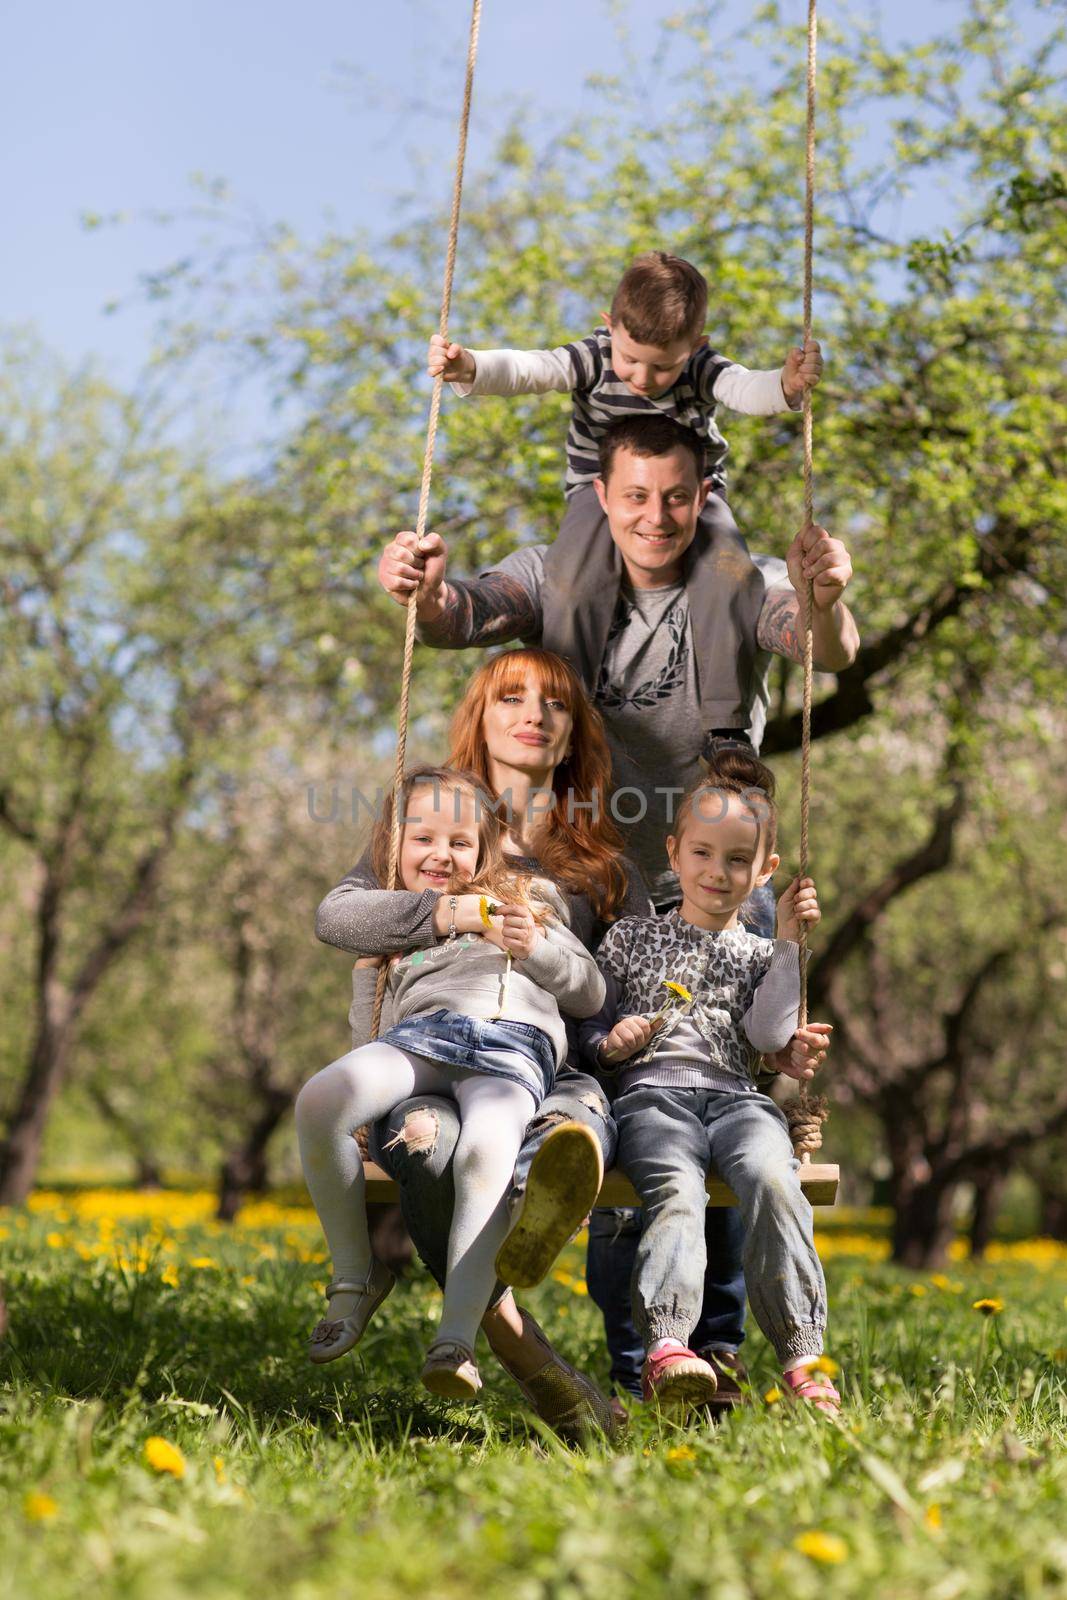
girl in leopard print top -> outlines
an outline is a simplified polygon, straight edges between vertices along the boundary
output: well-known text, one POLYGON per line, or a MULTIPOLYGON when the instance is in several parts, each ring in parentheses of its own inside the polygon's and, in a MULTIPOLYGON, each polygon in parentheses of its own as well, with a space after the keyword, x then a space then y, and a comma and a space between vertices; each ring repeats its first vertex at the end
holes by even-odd
POLYGON ((786 1390, 824 1410, 837 1410, 840 1397, 819 1371, 826 1317, 826 1287, 813 1240, 811 1209, 802 1193, 785 1116, 755 1082, 759 1054, 782 1050, 796 1030, 799 1004, 799 931, 820 918, 815 887, 809 878, 793 880, 778 903, 778 938, 762 940, 739 925, 738 909, 755 886, 769 881, 778 865, 773 775, 754 756, 730 751, 683 800, 667 851, 683 892, 682 906, 661 919, 624 919, 609 930, 596 956, 608 987, 605 1008, 581 1029, 583 1052, 602 1071, 616 1077, 621 1091, 613 1108, 619 1132, 618 1163, 634 1184, 646 1211, 634 1276, 635 1322, 646 1344, 644 1397, 681 1413, 715 1395, 715 1371, 687 1346, 700 1312, 706 1260, 703 1218, 708 1170, 713 1166, 734 1192, 746 1224, 744 1259, 747 1292, 757 1321, 783 1363, 786 1390))

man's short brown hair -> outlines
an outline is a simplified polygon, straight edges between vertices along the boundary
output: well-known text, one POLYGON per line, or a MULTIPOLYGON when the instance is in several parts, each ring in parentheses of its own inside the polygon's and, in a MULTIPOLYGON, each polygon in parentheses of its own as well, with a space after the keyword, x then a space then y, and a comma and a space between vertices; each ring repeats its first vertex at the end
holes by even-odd
POLYGON ((645 412, 617 419, 610 423, 600 438, 598 449, 601 481, 608 482, 616 454, 623 449, 639 457, 660 457, 682 450, 692 457, 696 469, 698 485, 703 483, 706 472, 706 454, 703 439, 693 431, 661 413, 645 412))
POLYGON ((639 256, 625 272, 616 289, 611 306, 612 321, 621 324, 636 343, 664 348, 683 339, 697 340, 703 333, 707 309, 707 284, 702 274, 687 261, 663 251, 652 251, 639 256))

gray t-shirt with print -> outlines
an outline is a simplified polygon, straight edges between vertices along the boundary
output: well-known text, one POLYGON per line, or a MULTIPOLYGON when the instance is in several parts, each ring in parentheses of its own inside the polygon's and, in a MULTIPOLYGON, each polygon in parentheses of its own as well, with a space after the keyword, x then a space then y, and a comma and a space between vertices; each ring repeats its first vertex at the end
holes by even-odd
MULTIPOLYGON (((703 741, 688 601, 684 583, 656 590, 621 590, 592 697, 603 718, 613 759, 611 814, 624 833, 626 850, 640 865, 654 902, 661 904, 675 893, 677 882, 667 863, 665 843, 679 798, 704 772, 700 757, 703 741)), ((493 569, 521 583, 540 611, 546 546, 534 545, 515 550, 493 569)), ((748 735, 757 751, 766 725, 769 653, 757 653, 748 735)), ((783 559, 752 555, 767 590, 790 581, 783 559)), ((523 642, 541 643, 538 636, 523 642)))

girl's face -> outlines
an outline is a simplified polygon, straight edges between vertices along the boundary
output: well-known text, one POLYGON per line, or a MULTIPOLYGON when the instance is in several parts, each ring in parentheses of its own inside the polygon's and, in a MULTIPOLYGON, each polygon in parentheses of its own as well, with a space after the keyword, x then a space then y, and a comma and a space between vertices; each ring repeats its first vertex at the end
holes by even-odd
POLYGON ((507 691, 496 701, 486 705, 483 716, 482 731, 490 761, 521 771, 544 773, 553 771, 569 750, 573 727, 573 718, 562 699, 553 696, 543 689, 534 671, 529 671, 522 683, 507 691))
POLYGON ((751 807, 739 797, 709 790, 698 796, 683 825, 681 836, 668 839, 668 854, 673 868, 678 874, 683 896, 683 917, 711 930, 735 926, 740 906, 756 886, 767 882, 780 863, 777 854, 765 851, 766 823, 761 827, 751 807))
POLYGON ((454 877, 472 879, 477 869, 480 845, 474 797, 468 790, 431 786, 413 789, 407 803, 401 842, 399 872, 404 888, 413 891, 446 890, 454 877))

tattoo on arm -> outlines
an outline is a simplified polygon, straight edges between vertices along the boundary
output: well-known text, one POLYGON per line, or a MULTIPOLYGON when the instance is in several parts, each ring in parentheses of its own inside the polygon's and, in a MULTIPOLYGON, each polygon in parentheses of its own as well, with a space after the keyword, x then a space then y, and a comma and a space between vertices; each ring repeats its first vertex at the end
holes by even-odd
POLYGON ((801 663, 804 658, 803 640, 801 634, 800 598, 791 586, 779 585, 767 592, 758 622, 757 641, 762 649, 801 663))
POLYGON ((541 631, 540 610, 521 583, 507 575, 495 573, 474 580, 445 582, 444 609, 434 621, 419 624, 419 635, 424 642, 437 648, 460 648, 503 643, 515 639, 538 639, 541 631))

